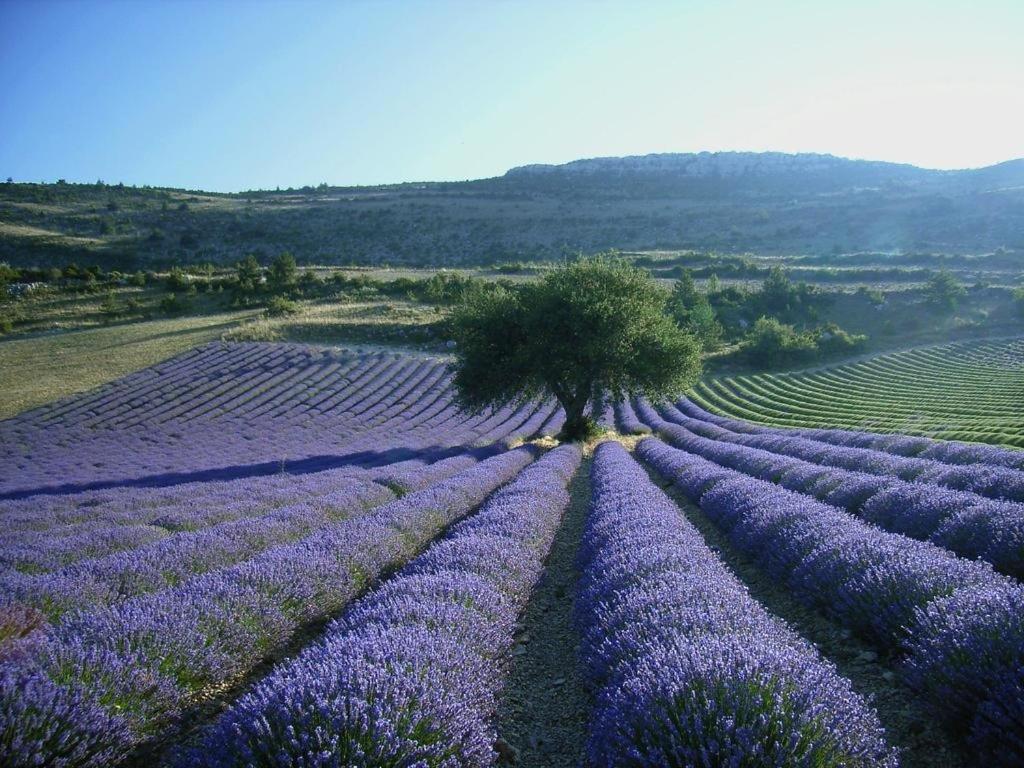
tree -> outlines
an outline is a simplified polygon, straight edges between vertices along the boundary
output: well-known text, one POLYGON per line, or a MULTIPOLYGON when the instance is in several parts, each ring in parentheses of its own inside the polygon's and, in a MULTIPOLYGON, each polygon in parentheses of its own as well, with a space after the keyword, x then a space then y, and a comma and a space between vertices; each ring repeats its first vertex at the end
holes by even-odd
POLYGON ((723 333, 723 329, 706 295, 698 291, 690 269, 686 269, 675 283, 669 302, 670 311, 679 326, 695 336, 704 350, 713 351, 719 346, 723 333))
POLYGON ((106 293, 99 307, 100 312, 107 318, 115 318, 123 314, 122 308, 118 305, 115 294, 113 290, 106 291, 106 293))
POLYGON ((966 295, 966 290, 953 274, 947 270, 943 269, 933 275, 928 281, 924 290, 926 302, 936 312, 944 314, 950 314, 956 310, 960 299, 966 295))
POLYGON ((236 275, 239 290, 244 293, 251 293, 255 291, 260 282, 261 276, 261 268, 258 262, 254 256, 250 254, 244 259, 238 262, 236 266, 236 275))
POLYGON ((655 401, 683 394, 695 381, 700 371, 699 348, 692 336, 676 326, 666 311, 667 293, 656 285, 647 272, 608 257, 592 257, 556 268, 537 281, 513 290, 503 288, 473 295, 452 314, 451 327, 456 344, 455 384, 460 404, 472 410, 525 402, 541 396, 553 395, 566 411, 566 421, 560 437, 571 440, 587 436, 594 427, 584 414, 587 403, 593 403, 593 413, 600 412, 605 393, 615 398, 641 394, 655 401))
POLYGON ((799 333, 790 325, 783 324, 777 318, 762 317, 758 319, 742 345, 743 351, 750 362, 762 368, 770 369, 793 364, 807 362, 813 359, 817 351, 815 340, 810 333, 799 333))
POLYGON ((171 268, 165 281, 167 289, 174 292, 187 290, 191 284, 189 276, 179 267, 176 266, 171 268))
POLYGON ((297 282, 298 275, 297 264, 293 255, 288 252, 284 252, 274 258, 268 270, 267 280, 270 287, 275 293, 282 293, 294 287, 297 282))

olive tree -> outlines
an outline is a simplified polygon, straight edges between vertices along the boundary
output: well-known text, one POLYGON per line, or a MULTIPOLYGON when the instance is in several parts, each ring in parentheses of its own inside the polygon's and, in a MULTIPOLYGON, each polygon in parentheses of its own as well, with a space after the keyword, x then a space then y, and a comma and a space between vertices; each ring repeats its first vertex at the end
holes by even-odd
POLYGON ((691 335, 678 327, 667 312, 668 293, 655 284, 647 272, 620 261, 595 256, 554 269, 538 280, 513 290, 500 289, 475 295, 455 311, 450 324, 456 344, 454 380, 460 405, 473 410, 525 402, 542 396, 554 396, 565 410, 566 420, 561 436, 564 440, 586 437, 593 429, 584 409, 591 402, 593 414, 601 411, 605 394, 617 398, 638 394, 657 401, 683 394, 697 379, 700 369, 699 346, 691 335))

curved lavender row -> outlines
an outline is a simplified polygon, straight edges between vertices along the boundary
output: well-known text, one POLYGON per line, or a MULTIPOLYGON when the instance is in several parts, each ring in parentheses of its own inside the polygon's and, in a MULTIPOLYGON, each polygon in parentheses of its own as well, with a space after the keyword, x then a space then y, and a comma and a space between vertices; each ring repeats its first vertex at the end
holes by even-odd
MULTIPOLYGON (((213 511, 222 506, 246 502, 251 506, 272 506, 286 503, 307 492, 304 485, 308 482, 314 491, 323 484, 307 475, 286 475, 281 473, 240 479, 182 483, 168 487, 123 487, 59 495, 45 495, 0 502, 0 520, 8 531, 41 531, 54 526, 68 526, 85 521, 110 523, 147 521, 151 522, 165 515, 183 514, 191 517, 205 510, 213 511)), ((364 475, 365 469, 348 466, 327 471, 339 474, 364 475)))
POLYGON ((252 560, 194 579, 186 585, 69 618, 61 624, 23 640, 0 665, 0 754, 5 767, 49 764, 61 756, 66 766, 106 766, 118 763, 141 741, 161 734, 183 710, 212 690, 236 680, 260 662, 268 652, 283 645, 306 623, 339 610, 380 574, 406 561, 449 524, 463 516, 532 461, 534 452, 525 448, 500 454, 432 487, 383 506, 371 515, 333 525, 301 542, 268 550, 252 560))
POLYGON ((623 399, 615 403, 616 424, 620 432, 624 434, 650 434, 651 428, 643 423, 638 419, 634 410, 628 399, 623 399))
MULTIPOLYGON (((444 394, 449 383, 444 373, 443 366, 436 362, 412 364, 392 358, 388 365, 384 365, 371 380, 380 378, 379 384, 388 384, 381 374, 397 365, 405 366, 401 369, 413 372, 403 378, 404 384, 393 387, 389 384, 387 390, 389 394, 375 406, 369 409, 369 414, 358 415, 366 410, 374 401, 366 397, 366 388, 359 386, 348 386, 348 382, 355 383, 359 378, 349 374, 344 381, 336 381, 332 384, 340 388, 342 397, 330 407, 350 402, 359 406, 350 413, 309 414, 327 416, 325 424, 306 424, 325 437, 331 435, 337 444, 337 422, 344 422, 352 426, 354 417, 360 424, 366 424, 367 418, 375 424, 378 419, 391 418, 420 400, 420 396, 427 392, 432 392, 431 398, 444 394)), ((31 462, 22 461, 18 452, 8 457, 12 460, 4 463, 18 470, 18 484, 23 486, 42 485, 30 478, 52 471, 46 468, 51 459, 46 455, 38 455, 40 449, 66 441, 76 442, 76 429, 48 425, 45 431, 36 432, 30 421, 21 420, 15 424, 8 422, 0 424, 0 432, 14 431, 11 435, 11 440, 0 440, 6 446, 15 447, 26 443, 32 446, 34 455, 31 462)), ((117 436, 114 429, 100 430, 110 433, 110 444, 103 443, 104 450, 92 450, 88 459, 82 463, 83 475, 94 478, 99 475, 92 466, 91 457, 102 454, 108 461, 117 460, 120 454, 127 453, 134 461, 147 437, 147 432, 156 429, 157 435, 164 428, 150 421, 144 424, 146 430, 137 435, 140 442, 131 445, 129 451, 121 451, 117 441, 127 438, 133 439, 126 425, 118 423, 117 436)), ((109 403, 102 403, 97 406, 97 413, 103 414, 106 409, 118 409, 118 397, 122 404, 131 404, 131 411, 137 419, 143 419, 146 411, 146 394, 133 391, 130 385, 115 387, 117 398, 112 395, 109 403)), ((286 357, 285 362, 297 357, 300 367, 304 360, 309 362, 309 370, 302 372, 304 382, 321 382, 322 370, 328 369, 335 373, 344 369, 329 356, 308 355, 306 349, 300 349, 301 354, 286 357)), ((203 364, 196 362, 194 368, 199 365, 206 379, 215 387, 218 380, 232 382, 229 369, 217 367, 225 362, 212 353, 205 357, 200 354, 203 364)), ((189 430, 200 429, 203 439, 212 438, 213 453, 230 456, 235 447, 206 422, 191 421, 189 430)), ((161 396, 163 400, 173 403, 183 416, 191 417, 190 408, 204 409, 189 399, 192 393, 186 388, 179 394, 176 389, 169 395, 161 396)), ((305 400, 294 400, 294 413, 301 415, 305 401, 321 400, 321 409, 324 402, 318 393, 316 387, 304 393, 305 400)), ((66 469, 67 461, 66 451, 53 453, 52 462, 64 464, 52 467, 53 474, 58 474, 58 467, 66 469)), ((279 377, 298 376, 284 365, 279 371, 262 371, 279 377)), ((251 414, 243 410, 249 419, 256 417, 264 419, 262 406, 251 414)), ((88 437, 90 441, 107 439, 91 428, 88 437)), ((271 447, 273 457, 277 458, 283 455, 271 447)), ((366 367, 361 363, 355 367, 356 373, 366 367)), ((192 371, 194 380, 198 377, 199 367, 192 371)), ((275 441, 279 436, 271 431, 270 438, 275 441)), ((308 440, 313 436, 307 433, 301 439, 308 440)), ((175 428, 173 424, 166 429, 172 433, 175 428)), ((182 387, 186 386, 189 380, 185 376, 182 387)), ((226 437, 235 438, 234 430, 228 430, 234 433, 226 437)), ((170 413, 163 413, 169 418, 174 416, 170 413)), ((244 448, 244 441, 236 441, 244 448)), ((264 392, 257 399, 266 397, 264 392)), ((156 440, 157 444, 168 441, 156 440)), ((293 438, 286 436, 286 442, 293 438)), ((129 377, 121 383, 130 381, 129 377)))
POLYGON ((558 407, 557 403, 547 402, 540 402, 532 415, 522 424, 503 438, 504 445, 511 445, 518 441, 523 441, 531 439, 539 433, 545 424, 552 416, 554 412, 558 407))
POLYGON ((324 640, 280 667, 218 720, 191 762, 201 766, 388 765, 491 765, 495 759, 492 717, 504 674, 504 659, 512 643, 515 624, 539 575, 568 499, 566 484, 581 460, 579 448, 564 445, 546 455, 489 499, 478 514, 461 523, 399 574, 352 607, 328 629, 324 640))
POLYGON ((592 471, 593 498, 580 553, 582 572, 576 616, 582 628, 581 658, 599 693, 588 744, 589 763, 594 766, 737 765, 896 766, 896 754, 886 743, 878 717, 842 676, 807 643, 762 608, 705 544, 700 534, 619 444, 606 442, 597 449, 592 471))
POLYGON ((873 449, 902 456, 932 459, 949 464, 985 464, 1024 470, 1024 451, 1014 450, 988 445, 938 440, 919 436, 875 433, 836 429, 791 429, 766 427, 714 414, 685 398, 679 404, 679 408, 692 417, 707 421, 737 432, 755 432, 799 435, 810 439, 832 444, 873 449))
POLYGON ((868 448, 839 446, 784 432, 769 433, 739 434, 691 417, 673 407, 669 406, 663 409, 670 421, 711 438, 748 446, 825 465, 866 473, 898 477, 903 480, 932 484, 960 490, 971 491, 990 498, 1024 502, 1024 471, 1003 467, 979 465, 953 466, 932 459, 902 456, 868 448), (709 427, 711 432, 700 431, 709 427))
MULTIPOLYGON (((468 419, 450 404, 449 379, 438 377, 434 371, 434 383, 420 384, 393 404, 371 425, 351 421, 347 415, 319 417, 295 423, 277 420, 256 432, 256 425, 242 421, 214 423, 191 422, 188 429, 196 444, 208 445, 209 456, 216 456, 216 464, 201 453, 179 450, 179 437, 170 426, 156 425, 136 435, 128 429, 89 433, 85 441, 69 438, 79 453, 109 457, 107 464, 117 464, 126 453, 134 466, 146 461, 147 468, 171 459, 172 463, 163 465, 168 470, 200 464, 216 466, 236 456, 253 452, 246 441, 257 438, 252 445, 261 451, 260 461, 273 457, 262 472, 273 471, 293 453, 292 444, 299 446, 296 458, 312 455, 333 455, 338 453, 337 434, 343 434, 345 451, 351 454, 361 450, 382 453, 396 446, 406 449, 431 446, 431 438, 440 438, 442 443, 451 446, 467 442, 499 439, 516 425, 514 421, 527 419, 528 413, 508 411, 468 419), (136 438, 146 441, 143 446, 133 442, 136 438)), ((45 457, 33 456, 29 463, 22 456, 12 466, 19 474, 19 485, 35 485, 34 476, 51 472, 67 473, 69 463, 79 471, 90 468, 87 461, 77 461, 73 452, 62 448, 54 454, 52 468, 45 457)), ((49 436, 38 448, 43 449, 50 440, 49 436)), ((123 474, 112 466, 114 476, 123 474)), ((103 480, 102 473, 91 478, 103 480)))
POLYGON ((929 541, 969 559, 982 558, 1004 573, 1024 579, 1024 505, 994 500, 975 494, 900 480, 896 478, 829 467, 732 442, 724 442, 696 434, 680 424, 663 420, 650 406, 640 403, 638 407, 645 418, 673 445, 754 477, 779 484, 788 489, 805 493, 867 520, 891 532, 929 541))
POLYGON ((751 556, 764 571, 788 586, 799 599, 903 658, 905 678, 956 731, 965 731, 971 745, 992 765, 1019 765, 1024 758, 1024 722, 1019 715, 1024 692, 1024 587, 994 572, 984 563, 961 560, 930 544, 881 531, 827 505, 768 483, 737 474, 730 478, 698 461, 695 469, 691 456, 650 438, 640 443, 637 452, 670 480, 678 473, 690 473, 689 487, 697 485, 696 477, 707 472, 700 507, 736 547, 751 556))
POLYGON ((319 496, 315 501, 286 506, 259 517, 243 518, 210 527, 201 531, 175 534, 149 545, 77 563, 53 573, 40 576, 17 574, 12 577, 0 577, 0 587, 11 599, 42 611, 52 622, 71 612, 91 609, 180 585, 202 574, 238 563, 273 547, 284 545, 312 535, 331 523, 357 515, 395 498, 395 493, 369 479, 338 486, 319 496))
MULTIPOLYGON (((355 515, 394 498, 394 493, 374 480, 345 472, 325 472, 305 477, 301 487, 310 498, 264 514, 239 515, 236 519, 198 531, 170 535, 146 546, 130 548, 125 544, 118 553, 81 561, 46 576, 26 576, 22 574, 0 574, 0 586, 11 598, 40 610, 52 620, 70 610, 115 603, 120 600, 180 584, 198 575, 251 557, 268 548, 307 536, 331 522, 355 515), (310 478, 321 483, 319 488, 311 484, 310 478)), ((379 476, 392 479, 393 487, 403 494, 419 490, 472 466, 484 456, 460 454, 432 464, 419 460, 415 469, 389 473, 384 467, 379 476)))
POLYGON ((137 492, 130 497, 138 505, 115 512, 109 506, 84 508, 82 515, 95 508, 97 517, 95 521, 71 525, 62 525, 40 513, 44 521, 54 523, 44 529, 24 530, 14 534, 0 548, 0 563, 31 573, 52 572, 71 565, 82 566, 84 562, 141 549, 146 546, 167 546, 170 541, 189 540, 186 534, 194 537, 229 530, 231 525, 246 520, 268 519, 285 512, 280 508, 298 503, 319 504, 318 497, 351 489, 352 493, 373 495, 373 484, 364 470, 354 471, 348 468, 296 477, 292 491, 284 484, 275 484, 270 493, 261 492, 259 483, 253 483, 253 492, 247 500, 241 492, 245 481, 235 481, 239 492, 237 496, 205 495, 200 483, 191 496, 184 489, 176 504, 145 505, 146 494, 137 492))

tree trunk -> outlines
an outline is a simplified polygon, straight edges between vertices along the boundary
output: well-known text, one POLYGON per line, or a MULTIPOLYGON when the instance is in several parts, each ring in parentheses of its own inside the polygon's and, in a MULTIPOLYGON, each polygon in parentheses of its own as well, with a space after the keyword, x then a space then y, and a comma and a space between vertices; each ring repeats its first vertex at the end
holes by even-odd
POLYGON ((563 441, 575 441, 584 440, 591 436, 594 431, 593 423, 584 413, 591 391, 589 386, 582 388, 570 398, 559 397, 559 401, 566 413, 566 420, 557 438, 563 441))

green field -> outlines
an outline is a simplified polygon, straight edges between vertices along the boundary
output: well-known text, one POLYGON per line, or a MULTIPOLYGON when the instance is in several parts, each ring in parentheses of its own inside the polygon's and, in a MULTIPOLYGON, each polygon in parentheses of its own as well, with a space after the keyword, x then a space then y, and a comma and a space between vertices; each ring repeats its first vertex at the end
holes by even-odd
POLYGON ((709 410, 760 423, 798 427, 834 427, 917 434, 935 437, 1024 447, 1024 336, 1010 339, 960 342, 890 353, 851 363, 793 373, 724 376, 704 379, 696 388, 692 399, 709 410))
POLYGON ((179 353, 194 346, 218 339, 224 332, 258 313, 250 310, 208 316, 162 319, 49 334, 34 335, 0 341, 0 418, 7 418, 25 410, 74 393, 85 391, 179 353))

